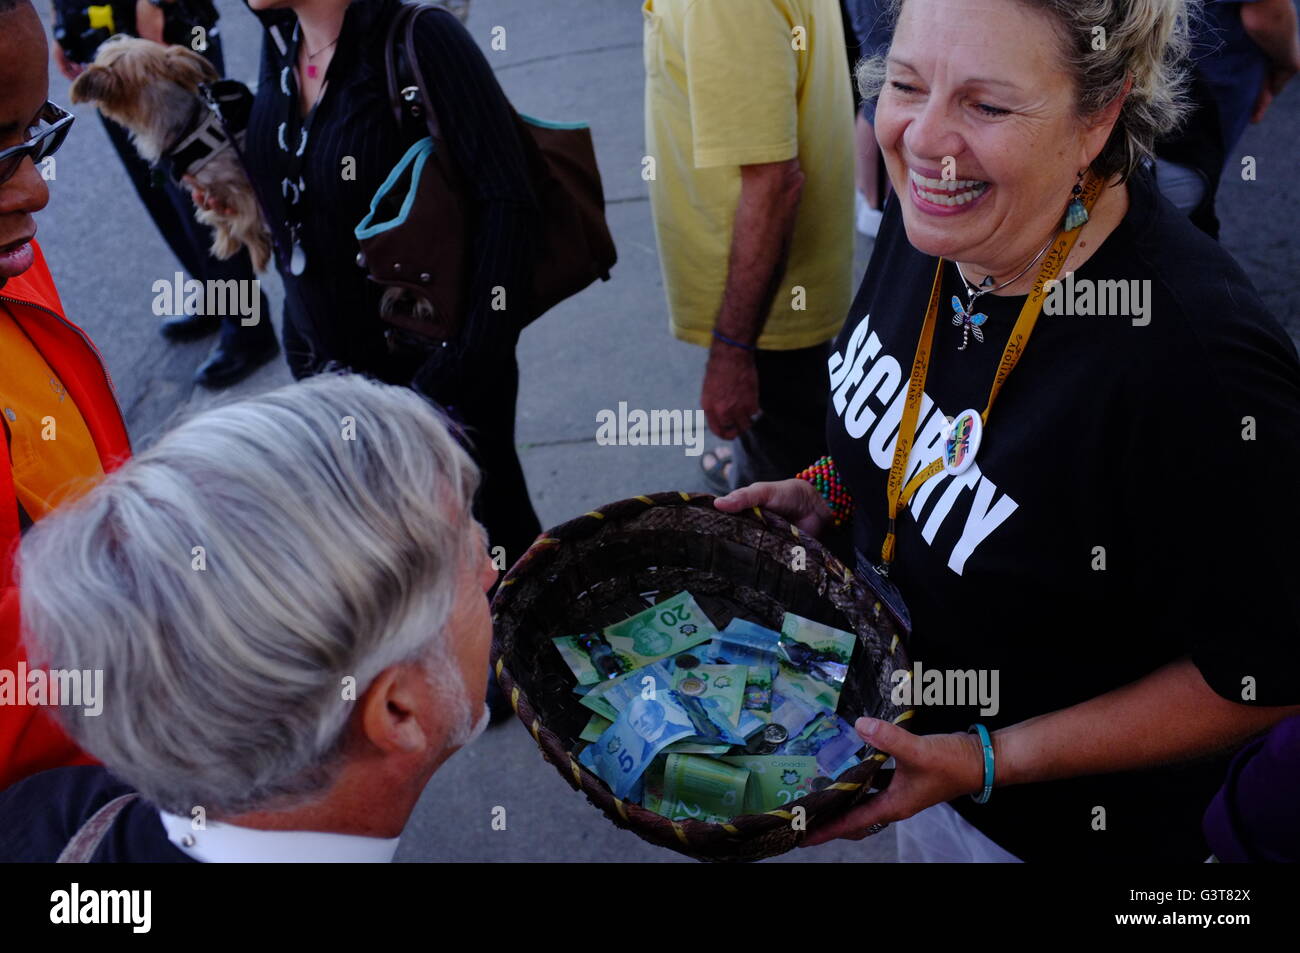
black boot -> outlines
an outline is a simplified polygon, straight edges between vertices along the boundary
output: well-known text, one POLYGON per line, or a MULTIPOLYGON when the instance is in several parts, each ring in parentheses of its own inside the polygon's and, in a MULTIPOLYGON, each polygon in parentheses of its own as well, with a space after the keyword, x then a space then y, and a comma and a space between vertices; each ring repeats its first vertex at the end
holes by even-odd
POLYGON ((160 332, 164 338, 173 341, 183 341, 196 340, 214 333, 221 327, 221 318, 215 315, 195 314, 183 314, 169 317, 163 320, 160 325, 160 332))
POLYGON ((275 357, 280 348, 269 320, 264 318, 254 328, 246 328, 239 324, 239 317, 225 318, 221 339, 205 362, 197 369, 194 379, 199 385, 213 389, 228 387, 242 380, 275 357))

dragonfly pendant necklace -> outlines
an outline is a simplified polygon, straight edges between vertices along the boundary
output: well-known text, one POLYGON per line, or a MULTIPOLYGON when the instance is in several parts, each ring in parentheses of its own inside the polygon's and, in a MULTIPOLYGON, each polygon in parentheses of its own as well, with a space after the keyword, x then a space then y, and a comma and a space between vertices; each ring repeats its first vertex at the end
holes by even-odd
POLYGON ((962 327, 962 341, 958 348, 959 352, 965 350, 972 336, 978 343, 983 343, 984 337, 981 327, 987 319, 987 315, 983 313, 976 313, 974 306, 977 299, 984 294, 995 292, 1015 282, 1040 260, 1056 239, 1054 234, 1037 254, 1013 277, 995 286, 993 276, 988 274, 977 289, 966 277, 960 264, 954 260, 959 274, 966 289, 967 303, 963 308, 959 298, 955 294, 951 299, 951 305, 954 311, 952 325, 962 327))

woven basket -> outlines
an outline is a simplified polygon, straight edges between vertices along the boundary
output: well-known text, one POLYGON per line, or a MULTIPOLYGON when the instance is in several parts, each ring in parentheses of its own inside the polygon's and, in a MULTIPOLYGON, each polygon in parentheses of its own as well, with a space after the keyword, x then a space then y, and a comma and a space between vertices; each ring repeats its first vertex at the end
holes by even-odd
MULTIPOLYGON (((503 579, 493 603, 493 662, 499 683, 546 759, 618 827, 630 829, 647 841, 705 861, 748 861, 779 855, 795 847, 805 835, 788 809, 739 816, 726 824, 669 820, 636 804, 617 799, 603 781, 580 764, 570 753, 591 714, 573 692, 576 680, 550 639, 599 629, 643 610, 639 592, 689 590, 720 630, 736 615, 779 631, 785 610, 858 634, 858 643, 838 709, 848 722, 863 714, 899 722, 912 713, 890 701, 891 672, 908 667, 894 621, 866 585, 819 543, 771 512, 754 510, 728 515, 714 509, 712 495, 663 492, 613 503, 543 533, 503 579), (805 548, 807 566, 792 570, 796 545, 805 548)), ((821 790, 799 799, 809 831, 851 809, 867 795, 870 780, 886 756, 870 748, 864 762, 821 790)))

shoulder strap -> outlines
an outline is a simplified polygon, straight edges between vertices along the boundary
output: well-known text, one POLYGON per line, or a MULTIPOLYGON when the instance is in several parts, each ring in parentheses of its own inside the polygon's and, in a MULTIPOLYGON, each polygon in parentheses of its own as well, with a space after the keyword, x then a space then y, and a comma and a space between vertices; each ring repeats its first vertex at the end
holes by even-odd
POLYGON ((385 43, 385 65, 386 81, 389 103, 395 119, 399 126, 403 124, 408 113, 408 108, 404 93, 407 87, 403 81, 406 76, 399 77, 399 72, 406 73, 398 66, 403 51, 399 45, 404 37, 406 20, 414 13, 414 6, 403 3, 398 8, 388 27, 385 43))
POLYGON ((117 817, 125 807, 139 796, 135 792, 122 795, 110 801, 98 810, 74 835, 58 857, 55 863, 88 863, 99 847, 117 817))
POLYGON ((416 2, 401 5, 389 26, 385 50, 386 77, 390 107, 399 126, 403 125, 408 117, 423 119, 431 135, 436 139, 441 139, 440 127, 415 49, 414 31, 417 18, 422 11, 443 9, 430 3, 416 2))

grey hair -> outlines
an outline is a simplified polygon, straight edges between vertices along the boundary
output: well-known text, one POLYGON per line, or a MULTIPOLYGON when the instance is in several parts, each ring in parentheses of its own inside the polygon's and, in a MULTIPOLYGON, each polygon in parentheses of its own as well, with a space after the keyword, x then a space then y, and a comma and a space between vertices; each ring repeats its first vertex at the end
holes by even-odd
POLYGON ((479 472, 437 411, 415 393, 350 375, 327 375, 206 411, 181 424, 77 501, 55 511, 28 531, 20 551, 21 616, 34 659, 55 668, 104 671, 104 705, 98 718, 61 707, 56 715, 77 742, 159 807, 186 817, 199 805, 212 817, 290 806, 324 790, 337 776, 353 701, 344 699, 344 678, 352 676, 357 700, 377 674, 399 661, 427 664, 455 723, 464 720, 463 703, 445 673, 454 673, 446 630, 462 567, 485 544, 469 510, 479 472))
MULTIPOLYGON (((1109 139, 1090 167, 1103 180, 1119 174, 1124 181, 1153 153, 1155 141, 1177 129, 1190 109, 1186 94, 1189 79, 1184 67, 1190 47, 1190 19, 1200 8, 1200 0, 1016 0, 1024 6, 1045 13, 1054 24, 1062 43, 1062 55, 1075 86, 1077 114, 1086 122, 1121 95, 1127 79, 1133 80, 1109 139), (1094 49, 1094 43, 1104 36, 1103 49, 1094 49)), ((869 100, 877 98, 885 80, 885 54, 864 58, 855 70, 861 96, 869 100)), ((887 22, 895 26, 904 0, 887 0, 887 22)))

